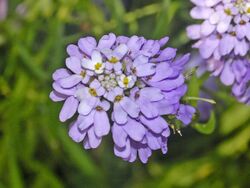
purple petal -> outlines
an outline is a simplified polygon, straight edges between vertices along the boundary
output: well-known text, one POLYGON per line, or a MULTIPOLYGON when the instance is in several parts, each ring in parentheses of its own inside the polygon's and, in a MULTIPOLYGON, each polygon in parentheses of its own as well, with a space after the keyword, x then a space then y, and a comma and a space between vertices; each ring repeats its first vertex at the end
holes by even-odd
POLYGON ((88 115, 95 106, 97 102, 97 98, 95 101, 94 98, 91 100, 90 101, 90 97, 89 99, 83 100, 80 102, 78 109, 79 114, 86 115, 88 115))
POLYGON ((148 147, 149 145, 150 149, 155 150, 162 148, 161 147, 159 142, 158 141, 157 137, 150 132, 148 131, 146 134, 146 139, 147 137, 148 147))
POLYGON ((54 81, 56 81, 62 78, 63 78, 67 77, 71 75, 70 71, 68 71, 68 70, 64 68, 61 68, 57 70, 53 73, 52 77, 54 81))
POLYGON ((217 38, 213 38, 209 37, 211 38, 206 38, 202 43, 200 46, 199 50, 202 57, 206 59, 210 57, 214 52, 216 48, 217 48, 219 44, 219 40, 217 38))
POLYGON ((157 62, 168 61, 172 59, 176 56, 176 53, 177 49, 168 47, 162 51, 159 56, 160 57, 154 58, 153 59, 152 57, 151 62, 157 62))
POLYGON ((220 78, 223 84, 225 84, 227 86, 232 85, 234 83, 235 77, 232 70, 231 65, 230 63, 229 65, 228 61, 226 64, 225 62, 224 68, 221 74, 220 78))
POLYGON ((168 63, 163 62, 158 64, 157 64, 155 73, 150 80, 150 82, 157 82, 165 79, 170 77, 173 73, 174 70, 173 69, 168 63))
POLYGON ((80 122, 78 122, 78 128, 81 130, 87 130, 94 122, 94 117, 95 113, 93 110, 91 113, 85 116, 80 115, 79 117, 81 118, 80 122))
POLYGON ((63 78, 58 81, 60 85, 64 88, 70 88, 78 84, 82 79, 83 78, 79 75, 71 75, 71 76, 64 78, 63 78))
POLYGON ((175 89, 179 87, 183 84, 184 84, 185 80, 183 76, 184 75, 179 75, 179 77, 174 79, 167 79, 159 82, 151 83, 151 82, 149 83, 150 85, 160 89, 164 91, 169 91, 175 89))
POLYGON ((154 118, 158 116, 159 114, 158 109, 146 99, 140 98, 139 102, 138 100, 140 108, 140 109, 143 114, 148 118, 154 118))
POLYGON ((113 113, 115 122, 117 122, 119 124, 125 124, 127 121, 127 116, 128 116, 127 114, 123 109, 120 104, 116 103, 115 102, 114 107, 113 113))
POLYGON ((230 35, 226 35, 221 39, 220 43, 220 47, 219 45, 220 52, 222 55, 226 55, 230 53, 234 48, 236 43, 237 42, 235 37, 230 35))
POLYGON ((155 64, 151 63, 147 63, 147 64, 140 65, 136 67, 136 75, 139 77, 143 77, 153 75, 156 71, 155 64))
POLYGON ((95 39, 96 38, 90 37, 84 37, 86 38, 82 38, 78 41, 78 45, 81 50, 86 54, 89 56, 91 56, 92 52, 96 47, 97 43, 95 39))
POLYGON ((207 36, 211 34, 216 28, 216 26, 212 24, 207 20, 205 20, 201 25, 201 35, 203 36, 207 36))
POLYGON ((121 44, 115 48, 113 52, 116 58, 117 56, 118 60, 121 60, 125 55, 128 51, 128 47, 124 44, 121 44))
POLYGON ((98 112, 98 110, 95 114, 94 119, 94 126, 95 134, 99 137, 103 136, 108 134, 110 130, 110 126, 109 119, 106 112, 102 111, 98 112))
POLYGON ((192 25, 187 27, 187 34, 189 38, 195 40, 200 38, 201 36, 201 26, 197 24, 198 25, 192 25))
POLYGON ((103 49, 108 48, 108 49, 112 47, 114 44, 116 40, 116 36, 112 33, 111 33, 107 35, 104 35, 99 41, 98 45, 98 49, 103 49))
POLYGON ((146 87, 140 90, 140 96, 142 96, 148 99, 152 102, 161 100, 164 97, 160 89, 151 87, 146 87))
POLYGON ((80 59, 83 58, 83 54, 81 53, 79 48, 78 47, 78 46, 71 44, 69 45, 68 45, 66 50, 69 56, 74 56, 80 59))
POLYGON ((59 118, 61 122, 64 122, 69 119, 74 115, 77 110, 78 105, 78 101, 75 97, 71 96, 72 97, 67 98, 62 108, 60 113, 59 118))
POLYGON ((115 145, 114 147, 114 151, 115 155, 124 159, 129 157, 131 152, 130 140, 128 139, 126 142, 126 144, 124 148, 121 148, 115 145))
POLYGON ((236 47, 234 49, 235 54, 238 55, 245 56, 247 53, 249 49, 249 45, 246 41, 245 39, 242 40, 237 42, 236 47))
POLYGON ((65 100, 65 99, 68 97, 55 91, 52 91, 49 96, 52 101, 57 102, 65 100))
POLYGON ((55 82, 52 84, 54 90, 59 93, 64 95, 69 96, 74 95, 76 91, 76 88, 75 87, 71 88, 67 88, 67 89, 61 87, 59 83, 55 82))
POLYGON ((72 56, 74 57, 70 57, 66 59, 66 65, 72 72, 76 74, 80 74, 82 70, 81 66, 81 62, 79 58, 72 56))
POLYGON ((88 138, 89 144, 91 148, 97 148, 100 144, 102 140, 102 138, 95 135, 94 130, 94 129, 92 126, 88 131, 88 138))
POLYGON ((136 141, 141 141, 146 133, 146 130, 143 125, 136 121, 132 119, 129 119, 127 123, 121 127, 126 131, 130 138, 136 141))
POLYGON ((213 12, 214 11, 210 8, 206 7, 195 7, 191 10, 190 14, 192 18, 197 19, 208 19, 209 17, 213 12))
POLYGON ((78 143, 82 141, 83 141, 84 137, 85 139, 86 133, 85 131, 81 131, 78 129, 77 122, 75 122, 71 124, 69 130, 68 135, 69 133, 69 135, 72 139, 73 140, 78 143))
POLYGON ((140 110, 138 105, 129 98, 127 97, 123 97, 123 98, 120 102, 121 107, 122 105, 123 110, 127 112, 130 116, 134 118, 138 117, 140 110))
POLYGON ((192 118, 196 110, 191 106, 187 105, 182 105, 181 103, 177 116, 175 117, 180 120, 186 125, 190 124, 190 123, 192 120, 192 118))
POLYGON ((165 44, 169 41, 169 37, 164 37, 162 38, 158 41, 160 45, 160 47, 163 47, 165 45, 167 45, 165 44))
POLYGON ((119 147, 121 147, 121 148, 125 146, 126 144, 126 140, 128 136, 127 134, 122 127, 123 126, 118 126, 118 125, 114 123, 113 127, 112 128, 112 135, 114 143, 119 147))
POLYGON ((159 134, 160 133, 165 129, 169 126, 168 125, 166 121, 161 117, 159 117, 152 119, 148 119, 143 116, 140 116, 140 119, 142 123, 155 133, 159 134))
POLYGON ((148 159, 152 154, 152 152, 148 147, 146 148, 140 148, 138 151, 138 153, 139 157, 142 162, 143 163, 147 163, 148 159))

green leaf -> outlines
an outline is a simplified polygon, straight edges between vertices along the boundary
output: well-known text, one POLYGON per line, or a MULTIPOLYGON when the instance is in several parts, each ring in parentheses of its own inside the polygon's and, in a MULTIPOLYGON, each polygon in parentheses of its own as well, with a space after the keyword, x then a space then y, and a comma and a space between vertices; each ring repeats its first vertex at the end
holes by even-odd
POLYGON ((212 112, 210 118, 208 122, 203 124, 204 123, 196 123, 193 127, 199 132, 203 134, 209 134, 213 133, 214 129, 215 131, 216 119, 215 114, 216 113, 212 112))

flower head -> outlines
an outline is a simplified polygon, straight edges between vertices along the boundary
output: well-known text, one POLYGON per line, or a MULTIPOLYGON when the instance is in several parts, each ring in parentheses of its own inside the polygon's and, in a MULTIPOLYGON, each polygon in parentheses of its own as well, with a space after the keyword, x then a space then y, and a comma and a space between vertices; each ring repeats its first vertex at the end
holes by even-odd
MULTIPOLYGON (((239 62, 238 68, 249 69, 249 56, 248 56, 250 48, 250 1, 248 0, 190 0, 196 5, 191 11, 192 18, 202 20, 201 24, 190 25, 187 29, 188 37, 194 40, 199 40, 194 44, 194 48, 198 48, 201 56, 203 58, 207 61, 207 70, 213 72, 213 75, 219 76, 225 85, 232 85, 236 83, 235 76, 236 78, 235 66, 235 62, 239 62), (232 66, 234 63, 234 69, 232 66)), ((237 85, 248 85, 249 78, 237 80, 237 85)), ((247 103, 248 100, 242 100, 236 95, 239 101, 247 103)), ((241 77, 246 73, 243 70, 241 77)), ((235 96, 235 92, 233 88, 233 92, 235 96)), ((249 94, 246 98, 250 98, 249 94)))
POLYGON ((92 37, 86 37, 79 40, 77 45, 70 44, 67 48, 69 56, 66 60, 66 65, 67 69, 58 69, 53 75, 53 90, 50 95, 52 101, 61 101, 66 100, 60 113, 60 120, 65 121, 69 119, 76 113, 78 114, 77 120, 71 124, 69 134, 72 139, 77 142, 83 142, 85 149, 95 148, 99 146, 103 137, 109 133, 112 126, 112 132, 114 143, 114 154, 126 160, 132 162, 139 156, 140 160, 145 163, 151 155, 153 150, 161 149, 165 155, 167 151, 167 139, 170 134, 168 122, 161 116, 168 115, 174 116, 176 120, 181 119, 184 125, 189 124, 195 111, 192 107, 181 105, 180 101, 187 89, 182 71, 186 62, 189 60, 189 54, 175 60, 176 50, 172 48, 161 49, 167 42, 169 38, 164 38, 160 40, 147 40, 142 37, 133 36, 129 38, 122 36, 117 37, 112 33, 104 36, 98 41, 92 37))

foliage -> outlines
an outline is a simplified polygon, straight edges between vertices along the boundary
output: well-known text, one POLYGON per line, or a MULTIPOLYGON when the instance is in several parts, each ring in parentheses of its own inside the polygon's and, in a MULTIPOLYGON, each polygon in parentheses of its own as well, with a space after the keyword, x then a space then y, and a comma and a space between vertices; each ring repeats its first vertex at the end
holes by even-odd
MULTIPOLYGON (((67 123, 63 124, 58 121, 60 104, 56 105, 49 100, 48 96, 51 89, 51 74, 58 67, 62 66, 66 57, 65 46, 76 41, 81 36, 89 35, 99 36, 108 32, 130 35, 135 34, 158 38, 168 34, 171 38, 170 44, 175 47, 180 47, 182 52, 189 52, 191 44, 185 34, 185 27, 191 22, 188 13, 190 6, 189 1, 177 0, 139 0, 135 1, 107 0, 102 1, 98 0, 58 0, 54 1, 50 0, 11 0, 9 4, 9 10, 7 19, 0 22, 0 119, 0 187, 22 188, 27 187, 41 188, 48 187, 165 187, 250 187, 250 154, 249 150, 250 142, 250 108, 239 104, 228 94, 227 88, 220 87, 220 91, 212 95, 217 103, 215 112, 208 124, 213 125, 216 118, 216 127, 208 128, 209 135, 201 135, 190 127, 183 130, 183 137, 173 135, 169 142, 169 153, 165 156, 154 154, 148 165, 126 163, 113 156, 111 139, 103 143, 101 147, 94 151, 84 151, 82 146, 72 142, 67 135, 67 123), (216 129, 213 133, 210 129, 216 129)), ((193 97, 198 97, 197 89, 194 84, 197 78, 193 78, 193 97)))

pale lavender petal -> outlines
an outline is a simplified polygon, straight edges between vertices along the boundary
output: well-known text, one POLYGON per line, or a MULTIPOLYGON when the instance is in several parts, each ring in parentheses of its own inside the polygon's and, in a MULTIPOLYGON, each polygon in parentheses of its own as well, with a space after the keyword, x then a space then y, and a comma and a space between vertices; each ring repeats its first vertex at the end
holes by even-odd
POLYGON ((131 147, 129 138, 126 142, 126 143, 125 147, 121 148, 115 145, 114 147, 114 151, 115 155, 119 157, 124 158, 124 159, 129 157, 131 152, 131 147))
POLYGON ((147 163, 148 159, 152 154, 152 152, 149 148, 145 147, 147 148, 140 148, 138 151, 138 155, 140 159, 142 162, 143 163, 147 163))
POLYGON ((77 110, 78 104, 79 103, 77 99, 74 97, 72 96, 68 98, 67 97, 66 101, 65 101, 60 113, 59 117, 60 121, 64 122, 69 119, 74 115, 77 110))
POLYGON ((232 71, 231 65, 228 63, 226 63, 222 72, 220 78, 222 82, 223 83, 228 86, 233 84, 235 79, 235 77, 232 71))
POLYGON ((199 39, 201 36, 201 26, 197 24, 198 25, 192 25, 187 27, 187 33, 188 37, 194 40, 199 39))
POLYGON ((83 55, 80 51, 80 50, 77 45, 69 44, 71 45, 68 45, 66 50, 69 56, 74 56, 80 59, 83 58, 83 55))
POLYGON ((146 64, 140 65, 136 67, 136 75, 139 77, 143 77, 153 75, 156 71, 156 65, 152 63, 148 63, 146 64))
POLYGON ((99 41, 98 45, 98 49, 111 48, 114 44, 116 40, 116 36, 112 33, 111 33, 107 35, 104 35, 99 41))
POLYGON ((85 116, 81 115, 80 114, 81 119, 78 123, 78 128, 81 130, 87 130, 92 124, 93 126, 95 113, 93 110, 92 112, 85 116))
POLYGON ((159 113, 158 109, 154 105, 150 103, 148 99, 144 99, 142 98, 138 101, 140 108, 141 112, 148 118, 154 118, 158 116, 159 114, 159 113))
POLYGON ((146 126, 152 131, 155 133, 159 134, 160 133, 165 129, 168 127, 168 123, 161 117, 159 117, 152 119, 147 119, 146 117, 142 116, 140 116, 140 119, 142 123, 146 126))
POLYGON ((140 90, 140 96, 142 96, 148 99, 152 102, 161 100, 162 98, 163 100, 164 95, 162 93, 160 89, 151 87, 146 87, 140 90))
POLYGON ((84 115, 88 115, 95 106, 95 105, 97 101, 93 102, 94 101, 90 101, 90 97, 89 99, 83 100, 80 102, 78 109, 78 113, 84 115))
POLYGON ((70 88, 78 84, 82 79, 83 78, 79 75, 71 75, 71 76, 64 78, 61 79, 57 82, 62 86, 60 87, 66 88, 70 88))
POLYGON ((68 70, 64 68, 61 68, 57 70, 53 73, 52 77, 54 81, 56 81, 62 78, 63 78, 67 77, 71 75, 70 71, 68 71, 68 70))
POLYGON ((172 60, 176 55, 176 53, 177 49, 168 47, 167 48, 163 50, 159 56, 160 57, 154 58, 153 59, 152 57, 151 62, 155 63, 153 62, 159 62, 172 60))
POLYGON ((96 47, 97 46, 97 42, 96 42, 95 38, 91 37, 84 37, 86 38, 82 38, 78 41, 78 45, 81 50, 86 54, 89 56, 91 56, 92 52, 96 47))
POLYGON ((81 131, 78 129, 77 122, 75 122, 71 124, 69 130, 68 135, 69 133, 69 135, 74 141, 79 143, 80 142, 84 140, 82 139, 84 139, 86 135, 86 131, 81 131))
POLYGON ((136 141, 141 141, 145 135, 146 134, 146 130, 143 125, 138 122, 135 120, 129 118, 128 122, 124 125, 122 127, 126 132, 128 134, 130 138, 136 141))
POLYGON ((110 130, 110 125, 108 116, 106 112, 102 111, 98 112, 98 110, 95 114, 94 119, 94 128, 95 134, 99 137, 103 136, 108 134, 110 130))
POLYGON ((119 147, 125 147, 127 138, 128 136, 127 134, 122 127, 123 126, 120 126, 114 123, 113 127, 112 128, 112 135, 114 143, 119 147))
POLYGON ((123 98, 120 102, 121 107, 122 105, 123 110, 127 112, 130 116, 134 118, 138 117, 140 110, 139 106, 129 98, 127 97, 123 97, 123 98))
POLYGON ((201 56, 206 59, 210 57, 218 46, 219 44, 219 40, 215 38, 208 38, 204 40, 201 45, 199 49, 201 56))
POLYGON ((72 72, 76 74, 80 74, 82 70, 81 65, 81 60, 79 58, 72 56, 74 57, 70 57, 66 59, 66 65, 72 72))
POLYGON ((154 134, 148 131, 146 134, 147 141, 148 145, 150 148, 150 149, 155 150, 162 148, 161 147, 160 143, 159 143, 157 138, 156 135, 152 135, 154 134))
POLYGON ((202 36, 207 36, 211 34, 216 28, 216 26, 212 24, 207 20, 205 20, 201 25, 201 31, 200 31, 202 36))
POLYGON ((174 70, 168 63, 164 62, 157 64, 156 68, 155 75, 152 76, 150 80, 152 82, 157 82, 165 79, 170 77, 173 74, 174 70))
POLYGON ((55 91, 52 91, 49 96, 52 101, 57 102, 65 100, 67 97, 68 96, 59 93, 55 91))
POLYGON ((70 88, 66 89, 61 87, 59 83, 55 82, 52 84, 54 90, 59 93, 65 95, 70 96, 75 94, 76 90, 75 86, 74 88, 70 88))
POLYGON ((121 106, 120 104, 116 103, 115 102, 114 107, 113 113, 115 122, 117 122, 119 124, 124 124, 128 121, 127 120, 128 115, 121 106))
POLYGON ((123 44, 121 44, 115 48, 113 54, 114 52, 115 58, 116 56, 118 60, 121 60, 125 55, 128 51, 128 49, 127 45, 123 44))
POLYGON ((95 135, 94 130, 94 129, 92 126, 88 131, 88 138, 89 144, 91 147, 92 148, 96 148, 101 144, 102 138, 95 135))

